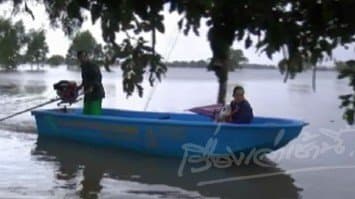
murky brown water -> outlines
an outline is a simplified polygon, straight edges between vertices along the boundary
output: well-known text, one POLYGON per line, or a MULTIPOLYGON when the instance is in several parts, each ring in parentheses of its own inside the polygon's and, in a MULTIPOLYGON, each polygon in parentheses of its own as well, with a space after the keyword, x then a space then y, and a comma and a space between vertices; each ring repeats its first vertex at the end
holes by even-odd
MULTIPOLYGON (((179 176, 178 172, 182 165, 182 159, 165 158, 115 149, 108 149, 60 140, 37 138, 34 120, 28 113, 0 123, 0 198, 204 198, 208 197, 215 198, 354 198, 355 170, 355 128, 347 126, 341 118, 342 111, 338 109, 340 102, 337 96, 349 92, 346 81, 338 81, 334 72, 318 72, 317 92, 312 91, 310 73, 303 74, 284 85, 278 71, 252 70, 244 70, 231 73, 230 90, 238 82, 246 88, 248 99, 253 106, 256 115, 295 118, 305 120, 311 124, 303 130, 301 136, 286 147, 267 156, 272 166, 262 167, 256 165, 222 168, 191 163, 184 166, 179 176)), ((134 96, 127 99, 122 92, 120 73, 104 73, 104 85, 107 91, 107 97, 104 102, 105 107, 140 110, 167 111, 181 112, 191 107, 215 103, 217 86, 214 75, 202 69, 171 69, 166 79, 154 89, 146 87, 144 99, 134 96)), ((62 79, 80 79, 79 73, 58 68, 42 73, 0 73, 0 117, 43 102, 56 96, 51 87, 53 83, 62 79)), ((46 107, 55 107, 55 103, 46 107)))

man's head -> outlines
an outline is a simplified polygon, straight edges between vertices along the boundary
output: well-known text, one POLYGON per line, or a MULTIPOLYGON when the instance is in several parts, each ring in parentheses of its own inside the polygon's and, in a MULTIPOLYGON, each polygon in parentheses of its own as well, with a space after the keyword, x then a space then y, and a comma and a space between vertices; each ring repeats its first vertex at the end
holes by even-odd
POLYGON ((77 52, 77 57, 80 63, 82 63, 88 60, 88 56, 86 52, 81 50, 77 52))
POLYGON ((233 90, 233 95, 234 99, 237 103, 240 102, 244 100, 244 88, 241 86, 236 86, 233 90))

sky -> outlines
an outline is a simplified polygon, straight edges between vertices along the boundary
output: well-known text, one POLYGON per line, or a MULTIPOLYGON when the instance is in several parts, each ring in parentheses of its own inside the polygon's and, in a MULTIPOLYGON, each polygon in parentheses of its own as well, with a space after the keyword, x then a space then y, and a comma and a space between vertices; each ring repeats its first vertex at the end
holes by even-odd
MULTIPOLYGON (((207 38, 207 27, 202 20, 200 31, 200 36, 196 36, 192 32, 187 36, 178 30, 177 21, 181 18, 175 13, 169 13, 164 10, 165 24, 165 34, 157 34, 157 44, 156 48, 167 61, 184 60, 205 60, 211 57, 212 55, 207 38)), ((53 29, 49 24, 48 17, 45 12, 44 6, 31 1, 30 0, 29 5, 35 16, 35 20, 32 19, 29 14, 21 14, 14 17, 11 14, 11 7, 9 3, 0 5, 0 13, 2 13, 2 17, 10 18, 14 21, 22 20, 24 23, 27 31, 32 28, 37 29, 44 29, 46 32, 46 40, 49 47, 49 56, 56 54, 64 55, 66 54, 70 44, 70 39, 59 29, 53 29)), ((249 59, 249 63, 272 65, 276 65, 282 57, 281 53, 276 53, 271 60, 264 53, 258 52, 255 48, 251 47, 248 49, 244 49, 244 43, 234 42, 233 47, 234 48, 242 49, 245 56, 249 59)), ((324 62, 319 65, 331 66, 335 60, 345 60, 352 59, 355 54, 355 49, 353 45, 347 50, 341 47, 334 50, 333 60, 324 62)), ((101 35, 101 30, 99 20, 94 25, 89 18, 82 26, 81 31, 89 30, 98 42, 103 43, 101 35)), ((117 38, 123 38, 119 34, 117 38)))

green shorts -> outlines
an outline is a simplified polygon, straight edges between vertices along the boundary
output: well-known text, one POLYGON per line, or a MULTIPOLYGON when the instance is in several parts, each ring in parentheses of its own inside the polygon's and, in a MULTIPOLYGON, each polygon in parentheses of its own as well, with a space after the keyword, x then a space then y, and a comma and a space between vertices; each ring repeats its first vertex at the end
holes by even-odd
POLYGON ((83 113, 87 115, 100 115, 102 111, 102 100, 100 99, 98 100, 85 100, 84 103, 83 113))

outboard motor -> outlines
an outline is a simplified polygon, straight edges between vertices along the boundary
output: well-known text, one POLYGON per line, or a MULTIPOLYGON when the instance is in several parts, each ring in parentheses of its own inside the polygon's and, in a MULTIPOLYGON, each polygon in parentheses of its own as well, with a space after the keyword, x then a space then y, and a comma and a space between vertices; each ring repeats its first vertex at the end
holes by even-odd
POLYGON ((76 83, 77 82, 72 81, 62 80, 52 86, 55 88, 53 89, 55 89, 58 96, 61 100, 61 101, 58 105, 65 103, 67 103, 70 105, 73 103, 77 102, 77 99, 79 95, 78 92, 78 87, 76 83))

